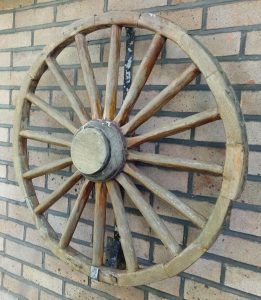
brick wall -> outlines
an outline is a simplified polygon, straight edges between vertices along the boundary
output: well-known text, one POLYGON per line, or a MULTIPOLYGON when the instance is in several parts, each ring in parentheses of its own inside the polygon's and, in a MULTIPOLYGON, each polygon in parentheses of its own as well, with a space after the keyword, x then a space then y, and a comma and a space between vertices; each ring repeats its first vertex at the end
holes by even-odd
MULTIPOLYGON (((221 0, 131 0, 92 0, 78 1, 20 0, 4 1, 0 2, 0 299, 124 299, 147 300, 172 299, 207 299, 216 300, 261 299, 261 245, 261 133, 261 1, 221 0), (93 281, 74 271, 53 256, 40 239, 35 229, 15 178, 12 160, 12 146, 13 118, 17 95, 22 81, 29 67, 46 44, 54 40, 56 34, 73 20, 105 11, 126 9, 140 9, 167 17, 186 29, 212 52, 217 57, 233 85, 245 116, 250 148, 249 171, 245 188, 241 198, 233 202, 220 236, 208 252, 188 269, 176 277, 146 286, 125 288, 114 287, 93 281)), ((212 125, 203 126, 164 140, 160 143, 143 145, 142 150, 157 153, 197 158, 222 163, 224 158, 224 134, 220 121, 212 125)), ((155 170, 150 167, 142 168, 169 189, 174 190, 187 202, 208 217, 220 189, 220 180, 211 176, 180 172, 170 173, 164 169, 155 170)), ((214 100, 202 77, 191 84, 158 114, 137 132, 142 132, 164 123, 213 106, 214 100)), ((140 100, 135 107, 134 113, 149 100, 181 70, 188 62, 186 55, 170 43, 167 43, 149 80, 149 85, 142 93, 140 100)), ((149 264, 166 259, 166 252, 137 211, 126 198, 126 205, 137 251, 140 261, 149 264)), ((162 202, 148 193, 144 192, 157 212, 162 215, 166 223, 173 231, 180 244, 188 245, 198 231, 162 202)), ((99 88, 104 93, 109 42, 109 31, 91 35, 89 45, 99 88)), ((57 58, 82 100, 86 97, 81 72, 74 47, 70 47, 57 58)), ((74 238, 73 245, 91 256, 93 214, 93 200, 90 199, 74 238)), ((47 74, 41 80, 37 93, 62 110, 64 114, 74 119, 64 95, 60 92, 51 76, 47 74)), ((74 203, 79 187, 74 190, 49 210, 48 219, 59 233, 74 203)), ((39 165, 45 161, 63 157, 63 151, 35 142, 30 144, 31 153, 30 160, 31 165, 39 165)), ((58 186, 71 171, 67 170, 34 180, 39 198, 43 197, 58 186)), ((68 134, 62 131, 56 123, 39 110, 34 108, 29 126, 46 128, 51 133, 67 138, 68 134)), ((132 71, 134 75, 152 36, 150 32, 143 30, 135 30, 135 58, 132 71)), ((125 41, 122 47, 119 96, 122 102, 123 66, 125 55, 125 41)), ((108 224, 113 226, 113 218, 108 218, 108 224)))

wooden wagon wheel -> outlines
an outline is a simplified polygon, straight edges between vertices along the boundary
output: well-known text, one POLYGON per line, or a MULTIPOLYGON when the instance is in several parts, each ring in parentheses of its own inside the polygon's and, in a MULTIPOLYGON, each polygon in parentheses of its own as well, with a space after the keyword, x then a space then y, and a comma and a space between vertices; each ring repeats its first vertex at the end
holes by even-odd
POLYGON ((236 198, 241 191, 247 167, 247 144, 243 117, 230 85, 218 64, 202 46, 175 24, 152 14, 132 12, 105 13, 104 14, 81 20, 74 23, 62 33, 55 44, 47 46, 30 70, 21 89, 19 100, 17 104, 14 131, 14 159, 17 177, 28 205, 33 215, 36 225, 52 252, 78 270, 103 282, 119 285, 137 285, 150 283, 175 275, 184 270, 200 257, 213 243, 223 223, 230 201, 236 198), (157 140, 219 119, 223 121, 226 138, 226 153, 224 166, 155 154, 145 154, 131 149, 146 142, 157 140), (152 165, 202 173, 208 173, 223 177, 221 190, 210 217, 207 219, 187 205, 176 196, 145 175, 133 164, 137 161, 152 165), (197 76, 201 71, 216 100, 217 108, 197 113, 141 135, 133 135, 135 129, 149 119, 197 76), (166 39, 176 43, 191 59, 193 63, 128 121, 128 117, 142 90, 149 76, 166 39), (120 110, 116 113, 116 106, 120 52, 121 30, 123 26, 137 27, 153 31, 155 35, 140 65, 127 95, 120 110), (161 263, 146 267, 138 264, 120 190, 120 186, 127 193, 146 221, 172 255, 172 259, 166 263, 161 263), (197 238, 183 250, 165 224, 143 197, 133 182, 139 183, 158 197, 172 206, 188 220, 201 230, 197 238), (111 26, 111 38, 104 109, 102 108, 88 49, 85 39, 85 35, 111 26), (126 270, 111 269, 104 266, 104 243, 106 200, 107 192, 111 200, 126 264, 126 270), (87 112, 56 60, 59 53, 75 41, 91 108, 91 117, 87 112), (82 126, 78 128, 58 111, 34 93, 42 75, 48 68, 67 97, 82 126), (93 252, 92 260, 88 259, 69 245, 78 222, 90 194, 94 188, 96 194, 94 217, 93 252), (85 181, 72 210, 66 226, 61 237, 57 235, 43 214, 83 177, 85 181), (39 141, 71 149, 71 156, 33 169, 29 169, 27 139, 39 141), (73 134, 71 142, 28 129, 32 103, 73 134), (73 164, 78 170, 43 201, 39 203, 33 186, 32 179, 64 168, 73 164))

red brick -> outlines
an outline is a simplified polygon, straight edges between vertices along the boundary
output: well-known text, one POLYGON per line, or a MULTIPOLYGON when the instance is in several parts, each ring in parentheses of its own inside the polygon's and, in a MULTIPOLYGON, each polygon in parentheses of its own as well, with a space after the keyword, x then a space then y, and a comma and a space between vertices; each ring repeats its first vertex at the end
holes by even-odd
POLYGON ((153 256, 153 262, 156 263, 166 263, 170 261, 173 257, 170 253, 166 248, 164 245, 160 245, 156 244, 155 245, 153 256))
POLYGON ((204 174, 196 174, 193 178, 193 194, 198 195, 214 197, 218 196, 220 191, 222 182, 222 178, 220 177, 204 174))
POLYGON ((218 282, 220 281, 221 265, 221 264, 215 261, 213 261, 205 259, 200 258, 195 262, 187 269, 184 272, 204 278, 210 280, 218 282))
POLYGON ((133 242, 135 250, 136 256, 143 259, 148 260, 149 258, 150 243, 141 239, 135 238, 133 238, 133 242))
MULTIPOLYGON (((161 199, 155 197, 154 204, 154 208, 157 213, 166 216, 170 216, 181 219, 186 219, 181 213, 177 212, 177 210, 169 204, 165 202, 161 199)), ((213 209, 213 205, 208 202, 200 201, 193 201, 193 199, 188 199, 183 197, 179 197, 180 200, 207 218, 208 218, 213 209)))
MULTIPOLYGON (((11 60, 11 53, 9 52, 0 52, 0 60, 1 66, 6 67, 10 66, 11 60)), ((1 93, 5 93, 3 92, 9 93, 6 91, 1 91, 1 93)), ((9 102, 9 98, 7 103, 8 104, 9 102)), ((1 98, 1 102, 2 104, 2 100, 1 98)))
POLYGON ((0 237, 0 251, 3 251, 4 249, 4 238, 0 237))
POLYGON ((249 55, 261 54, 261 31, 253 31, 247 33, 247 37, 245 51, 246 54, 249 55))
POLYGON ((9 258, 2 255, 0 257, 0 267, 11 273, 18 275, 22 274, 21 273, 21 263, 18 262, 14 260, 9 258))
POLYGON ((173 144, 162 144, 164 143, 160 144, 160 154, 168 155, 172 155, 176 157, 185 158, 202 161, 223 164, 225 156, 225 151, 222 149, 211 148, 205 147, 190 147, 181 145, 173 144))
POLYGON ((4 14, 0 15, 0 30, 2 30, 9 29, 13 27, 13 13, 7 13, 9 14, 4 14))
MULTIPOLYGON (((79 239, 90 242, 92 241, 92 227, 89 225, 82 223, 78 223, 76 230, 73 237, 79 239)), ((67 218, 60 217, 51 215, 50 214, 48 220, 53 227, 56 232, 58 233, 62 233, 65 227, 65 225, 67 222, 67 218)))
POLYGON ((166 279, 165 280, 150 284, 149 286, 160 291, 167 293, 172 295, 179 296, 180 280, 180 278, 176 276, 175 277, 166 279))
POLYGON ((25 77, 25 73, 27 72, 21 71, 2 71, 1 74, 0 81, 0 85, 9 85, 20 86, 25 77))
POLYGON ((14 111, 13 109, 1 109, 1 115, 0 124, 3 124, 12 125, 13 121, 14 111))
POLYGON ((47 7, 43 8, 33 9, 17 12, 16 13, 15 22, 15 26, 18 27, 22 27, 36 25, 44 24, 52 22, 54 19, 54 11, 53 7, 47 7))
MULTIPOLYGON (((58 55, 57 60, 58 63, 63 65, 78 64, 79 64, 79 60, 76 48, 72 47, 67 47, 58 55)), ((89 45, 88 47, 92 63, 96 63, 100 61, 100 45, 89 45)))
POLYGON ((167 0, 157 0, 143 1, 135 0, 131 1, 125 0, 126 1, 118 0, 109 0, 108 9, 111 10, 135 10, 145 8, 158 6, 162 6, 167 4, 167 0))
POLYGON ((249 161, 248 170, 249 174, 256 175, 260 175, 261 165, 261 153, 259 152, 250 152, 249 155, 249 161))
POLYGON ((6 253, 23 261, 31 263, 40 267, 42 263, 42 253, 39 251, 31 247, 28 247, 17 243, 7 240, 6 243, 6 253), (16 250, 19 249, 19 251, 16 250))
POLYGON ((144 292, 141 290, 137 288, 133 287, 123 287, 108 285, 101 282, 93 281, 92 280, 91 287, 93 288, 102 291, 111 295, 117 298, 117 299, 126 300, 132 299, 139 300, 143 300, 144 298, 144 292))
POLYGON ((57 6, 57 22, 62 21, 78 19, 94 15, 95 14, 100 14, 103 12, 103 8, 104 4, 103 1, 96 1, 94 0, 84 1, 80 0, 82 1, 74 1, 73 3, 65 4, 57 6))
POLYGON ((225 135, 223 123, 220 119, 220 121, 216 121, 208 124, 197 127, 195 131, 195 140, 204 141, 223 142, 226 140, 225 135))
POLYGON ((236 3, 211 7, 208 9, 208 13, 207 28, 220 28, 238 26, 244 26, 258 24, 261 22, 261 8, 259 0, 252 1, 248 1, 244 1, 240 3, 236 3))
POLYGON ((184 172, 171 171, 163 169, 159 169, 152 167, 142 167, 142 172, 146 174, 152 179, 167 189, 172 190, 177 190, 185 192, 187 191, 187 183, 188 173, 184 172))
POLYGON ((5 291, 0 291, 0 298, 6 300, 19 300, 18 298, 5 291))
POLYGON ((233 32, 231 33, 222 33, 218 34, 206 35, 196 36, 196 39, 200 41, 214 56, 220 56, 235 55, 239 53, 240 43, 240 39, 241 35, 240 32, 233 32))
POLYGON ((151 231, 150 227, 149 226, 146 222, 143 216, 139 216, 131 214, 127 214, 127 217, 130 228, 132 232, 134 232, 146 235, 150 235, 151 231))
POLYGON ((46 248, 45 243, 45 241, 40 237, 40 233, 37 229, 33 229, 28 227, 27 229, 26 227, 26 235, 25 240, 30 243, 34 245, 39 246, 45 248, 46 248))
POLYGON ((31 66, 39 55, 40 51, 22 51, 20 52, 14 52, 13 55, 13 66, 31 66))
POLYGON ((257 91, 242 91, 241 98, 241 108, 244 114, 248 114, 261 115, 261 107, 259 101, 260 103, 261 92, 257 91))
POLYGON ((261 236, 261 214, 257 212, 249 211, 238 209, 232 209, 230 220, 230 229, 236 231, 250 234, 258 236, 261 236))
MULTIPOLYGON (((48 69, 42 76, 38 84, 39 87, 48 86, 58 86, 57 82, 53 75, 52 74, 48 69)), ((70 69, 66 69, 68 70, 64 70, 64 73, 68 79, 71 85, 72 84, 73 86, 74 75, 74 71, 70 69)))
POLYGON ((23 277, 28 280, 34 282, 34 283, 52 291, 59 294, 62 294, 62 280, 59 279, 51 276, 43 272, 28 266, 24 265, 23 270, 23 277))
MULTIPOLYGON (((147 85, 167 85, 185 69, 188 65, 180 64, 175 64, 177 65, 171 64, 163 64, 161 65, 155 65, 150 76, 149 77, 147 83, 147 85)), ((138 66, 134 66, 133 70, 133 74, 135 75, 137 71, 138 66)))
POLYGON ((169 19, 184 29, 188 30, 197 29, 201 28, 202 18, 202 8, 194 8, 196 9, 191 9, 172 11, 162 11, 159 15, 165 18, 169 19))
POLYGON ((57 41, 57 37, 60 37, 62 30, 63 27, 53 27, 49 28, 36 30, 34 32, 34 45, 46 45, 52 42, 53 42, 57 41))
POLYGON ((166 58, 177 59, 183 58, 187 58, 188 56, 186 54, 180 47, 170 40, 167 40, 166 43, 166 58))
MULTIPOLYGON (((135 41, 134 46, 134 60, 142 60, 151 43, 151 39, 147 40, 143 40, 139 41, 140 40, 135 41)), ((161 54, 159 54, 159 57, 161 57, 161 54)), ((124 52, 126 51, 121 51, 124 52)), ((124 54, 126 53, 121 53, 124 54)), ((122 46, 123 48, 123 45, 122 46)))
POLYGON ((261 145, 261 122, 247 122, 246 125, 247 131, 248 143, 251 144, 257 144, 261 145))
POLYGON ((93 300, 105 300, 108 299, 104 297, 97 294, 90 290, 85 290, 81 288, 68 283, 65 286, 65 296, 68 298, 76 300, 88 299, 93 300))
POLYGON ((235 267, 227 266, 226 270, 225 279, 225 284, 233 288, 249 293, 259 296, 261 296, 261 284, 260 286, 261 279, 261 275, 260 273, 248 270, 235 267))
POLYGON ((84 285, 87 285, 88 280, 86 275, 79 272, 75 270, 62 261, 58 258, 49 255, 45 255, 45 269, 60 276, 67 278, 76 282, 78 282, 84 285))
POLYGON ((170 4, 175 5, 181 4, 184 3, 193 3, 199 0, 171 0, 170 3, 170 4))
POLYGON ((28 208, 24 206, 16 205, 9 203, 8 208, 8 216, 10 217, 26 223, 33 224, 32 217, 28 208))
MULTIPOLYGON (((178 118, 170 117, 151 117, 147 122, 142 125, 136 130, 136 134, 143 134, 158 128, 172 124, 173 121, 179 120, 178 118)), ((169 138, 182 139, 189 139, 190 137, 190 130, 186 130, 186 131, 173 135, 169 136, 169 138)))
MULTIPOLYGON (((93 255, 93 248, 91 247, 85 246, 81 244, 72 242, 70 244, 71 248, 72 247, 79 252, 91 259, 93 255)), ((106 236, 105 239, 106 241, 106 236)))
MULTIPOLYGON (((104 62, 108 62, 109 54, 110 44, 105 44, 104 47, 103 56, 103 60, 104 62)), ((120 54, 120 60, 122 63, 125 59, 125 52, 126 46, 124 42, 121 43, 120 54)), ((136 58, 136 54, 137 54, 135 50, 134 54, 135 52, 135 60, 136 58)), ((99 52, 98 53, 99 55, 99 52)), ((93 63, 93 60, 92 61, 93 63)))
POLYGON ((7 198, 14 200, 21 201, 23 201, 23 197, 22 195, 19 187, 11 184, 0 182, 0 184, 1 196, 7 198))
POLYGON ((162 296, 163 297, 161 297, 151 293, 149 293, 149 298, 147 299, 152 300, 166 300, 168 299, 162 296))
POLYGON ((41 291, 40 298, 40 300, 51 300, 49 299, 56 300, 61 300, 60 296, 59 298, 55 296, 52 294, 50 294, 44 291, 41 291))
MULTIPOLYGON (((60 124, 47 114, 41 111, 32 111, 30 115, 30 125, 33 126, 46 127, 59 128, 63 127, 60 124)), ((62 112, 65 118, 70 119, 69 114, 68 112, 62 112)))
POLYGON ((0 165, 0 178, 6 178, 7 172, 6 174, 7 166, 5 165, 0 165))
POLYGON ((0 43, 0 47, 1 49, 14 48, 30 46, 31 44, 31 32, 15 32, 17 33, 6 34, 2 37, 1 38, 0 43))
POLYGON ((0 128, 0 142, 8 142, 9 138, 9 129, 7 128, 0 128))
POLYGON ((30 5, 34 3, 34 0, 15 0, 11 1, 2 1, 0 4, 0 10, 7 10, 12 9, 25 7, 30 5))
MULTIPOLYGON (((104 85, 106 84, 107 74, 107 68, 101 67, 97 68, 94 68, 94 72, 97 85, 104 85)), ((78 76, 77 85, 84 85, 83 77, 81 69, 79 70, 78 71, 78 76)), ((119 70, 119 78, 118 76, 119 81, 118 84, 121 85, 122 85, 123 81, 123 67, 120 67, 119 70)))
POLYGON ((261 67, 261 62, 259 61, 243 61, 241 62, 222 62, 221 65, 224 71, 227 75, 232 84, 256 84, 261 83, 261 75, 259 71, 261 67))
MULTIPOLYGON (((9 104, 9 98, 10 92, 5 90, 0 90, 0 94, 1 104, 9 104)), ((9 65, 10 63, 10 57, 9 59, 10 53, 8 53, 8 57, 7 58, 5 57, 3 58, 5 62, 9 65)), ((3 63, 0 63, 4 65, 5 65, 4 61, 3 63)), ((1 58, 1 53, 0 56, 1 58)))
POLYGON ((184 299, 191 300, 197 299, 204 300, 243 300, 246 298, 229 293, 223 291, 212 287, 207 285, 208 284, 203 284, 189 280, 185 280, 185 286, 184 299))
MULTIPOLYGON (((11 150, 11 147, 0 146, 1 159, 7 161, 11 161, 9 162, 13 161, 13 154, 11 150)), ((3 183, 0 183, 0 187, 1 185, 3 183)), ((5 192, 7 192, 6 190, 5 192)))
POLYGON ((11 277, 6 274, 4 278, 3 286, 9 291, 13 292, 24 297, 29 300, 33 300, 37 299, 38 295, 38 289, 27 284, 23 282, 17 280, 11 277))
POLYGON ((226 257, 242 262, 256 266, 261 266, 261 257, 257 255, 253 255, 253 253, 259 253, 261 250, 261 245, 258 243, 236 237, 220 235, 214 245, 210 248, 209 252, 222 256, 226 257))
MULTIPOLYGON (((68 210, 68 199, 65 197, 61 197, 55 204, 51 206, 51 209, 55 211, 66 213, 68 210)), ((49 193, 48 193, 37 191, 37 195, 38 199, 40 202, 45 200, 48 197, 49 193)))
POLYGON ((259 182, 255 182, 247 181, 245 185, 244 189, 240 197, 237 201, 244 203, 254 204, 256 205, 260 205, 261 201, 261 195, 260 191, 261 187, 261 183, 259 182))
POLYGON ((15 237, 22 240, 23 239, 24 231, 24 226, 17 224, 11 221, 5 220, 0 219, 0 223, 1 233, 15 237))
POLYGON ((7 204, 5 201, 0 201, 0 215, 6 215, 7 213, 7 208, 6 210, 7 204))

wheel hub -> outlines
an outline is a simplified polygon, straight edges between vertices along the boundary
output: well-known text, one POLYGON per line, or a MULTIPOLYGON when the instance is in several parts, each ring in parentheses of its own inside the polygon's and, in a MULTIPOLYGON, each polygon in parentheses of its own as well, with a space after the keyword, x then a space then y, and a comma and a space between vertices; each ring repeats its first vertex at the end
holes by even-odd
POLYGON ((84 176, 93 181, 102 181, 110 179, 116 176, 121 170, 126 160, 126 144, 125 139, 117 125, 112 122, 104 120, 91 120, 80 128, 74 136, 71 148, 71 154, 72 160, 75 166, 84 176))

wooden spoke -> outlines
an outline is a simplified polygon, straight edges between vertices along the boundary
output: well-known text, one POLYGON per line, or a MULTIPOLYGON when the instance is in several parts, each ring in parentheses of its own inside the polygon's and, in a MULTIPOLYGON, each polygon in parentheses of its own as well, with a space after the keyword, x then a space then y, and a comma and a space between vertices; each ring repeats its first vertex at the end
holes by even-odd
POLYGON ((74 134, 77 132, 77 129, 72 122, 65 118, 59 111, 48 104, 37 96, 31 93, 29 93, 26 95, 26 99, 37 106, 55 120, 61 125, 66 128, 71 132, 74 134))
POLYGON ((144 199, 141 193, 136 187, 129 177, 122 173, 115 178, 125 190, 128 195, 134 204, 140 211, 143 216, 147 222, 163 243, 170 251, 173 255, 177 255, 180 251, 180 247, 164 223, 151 207, 144 199))
POLYGON ((192 171, 200 173, 207 173, 221 176, 223 173, 223 168, 221 165, 208 163, 203 162, 194 160, 177 158, 171 157, 171 156, 155 154, 138 152, 139 151, 129 151, 127 159, 129 161, 137 161, 153 165, 173 168, 182 170, 187 171, 192 171))
POLYGON ((45 135, 38 132, 27 130, 22 130, 24 131, 20 131, 20 136, 25 137, 23 138, 31 139, 37 141, 43 142, 54 145, 64 147, 71 147, 71 142, 45 134, 45 135))
POLYGON ((37 214, 41 214, 43 213, 50 207, 54 204, 64 195, 79 181, 82 176, 82 174, 78 171, 77 171, 70 177, 61 185, 46 198, 48 199, 46 199, 34 209, 34 212, 37 214))
POLYGON ((72 161, 71 157, 67 158, 66 158, 51 162, 47 164, 28 171, 23 174, 23 178, 28 179, 36 178, 37 177, 47 174, 55 172, 55 171, 63 169, 71 165, 72 165, 72 161))
POLYGON ((71 240, 76 228, 80 218, 88 200, 94 184, 86 179, 86 182, 84 183, 78 196, 74 206, 67 223, 64 231, 60 240, 59 245, 62 248, 66 248, 69 244, 71 240))
POLYGON ((127 218, 125 211, 124 205, 123 205, 121 193, 118 184, 114 181, 108 181, 106 184, 108 191, 112 204, 117 225, 120 236, 120 240, 122 247, 126 263, 127 269, 130 272, 135 272, 138 268, 137 258, 136 256, 131 233, 128 223, 127 218))
POLYGON ((95 202, 94 219, 93 242, 93 253, 92 264, 95 266, 101 266, 103 262, 104 250, 104 238, 105 234, 106 218, 106 210, 107 192, 105 184, 101 183, 95 183, 95 202))
POLYGON ((134 77, 133 81, 119 112, 115 119, 119 124, 123 124, 126 120, 131 110, 135 104, 149 76, 158 57, 161 51, 166 39, 162 36, 158 34, 156 34, 153 39, 150 46, 141 63, 137 71, 137 75, 134 77))
POLYGON ((46 59, 46 65, 47 63, 49 69, 57 80, 57 82, 67 97, 73 109, 79 118, 80 122, 84 125, 90 118, 85 110, 85 109, 81 101, 72 87, 69 81, 60 67, 55 59, 56 58, 48 57, 46 59))
POLYGON ((92 116, 93 119, 96 119, 101 118, 101 102, 99 92, 96 83, 94 72, 92 66, 90 55, 86 41, 85 36, 82 34, 78 34, 75 36, 75 40, 77 48, 79 58, 83 74, 85 84, 90 104, 91 108, 92 116))
POLYGON ((132 132, 151 117, 165 105, 175 96, 187 85, 200 73, 199 69, 192 63, 188 68, 179 75, 179 77, 172 81, 169 86, 164 89, 151 101, 142 109, 125 125, 122 128, 123 133, 126 134, 132 132))
POLYGON ((216 109, 211 109, 200 113, 195 114, 191 116, 175 121, 174 121, 172 125, 167 125, 144 134, 138 136, 127 138, 127 143, 129 148, 142 144, 146 142, 149 142, 161 139, 165 137, 185 131, 189 129, 209 123, 220 119, 220 115, 216 109))
POLYGON ((160 198, 165 201, 171 205, 198 227, 202 229, 205 225, 207 220, 201 215, 185 204, 177 197, 172 193, 162 187, 144 174, 138 169, 132 165, 126 164, 124 168, 124 172, 126 173, 146 187, 146 188, 152 192, 160 198))
POLYGON ((112 120, 114 118, 116 109, 117 99, 118 78, 119 74, 120 58, 121 36, 121 32, 122 28, 117 25, 112 25, 111 33, 110 48, 108 64, 107 79, 106 85, 105 102, 103 118, 112 120))

